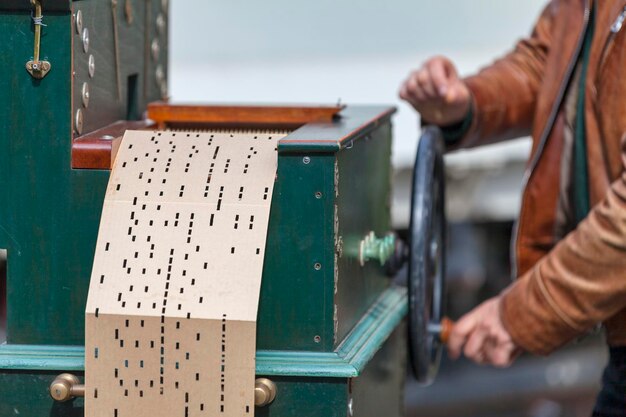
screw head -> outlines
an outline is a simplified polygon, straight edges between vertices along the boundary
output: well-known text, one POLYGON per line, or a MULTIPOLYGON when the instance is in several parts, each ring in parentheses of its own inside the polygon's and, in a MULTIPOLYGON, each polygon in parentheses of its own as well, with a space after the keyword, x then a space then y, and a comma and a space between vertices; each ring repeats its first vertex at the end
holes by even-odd
POLYGON ((163 67, 160 63, 155 70, 155 75, 157 83, 159 83, 159 84, 163 82, 165 78, 163 67))
POLYGON ((87 82, 84 82, 82 88, 82 102, 84 107, 88 109, 90 96, 89 90, 89 86, 87 82))
POLYGON ((81 37, 83 45, 83 49, 85 53, 88 53, 90 44, 89 33, 88 29, 84 27, 81 37))
POLYGON ((151 44, 151 49, 152 57, 153 61, 158 61, 160 53, 160 46, 158 40, 159 39, 153 39, 152 43, 151 44))
POLYGON ((316 200, 317 199, 321 199, 323 195, 322 192, 319 191, 315 193, 316 200))
POLYGON ((321 341, 321 336, 317 335, 315 335, 314 338, 314 342, 316 343, 320 343, 321 341))
POLYGON ((305 164, 309 164, 311 162, 311 158, 307 156, 306 155, 303 159, 303 163, 305 164))
POLYGON ((314 269, 318 271, 321 270, 322 266, 321 263, 317 262, 319 263, 315 263, 314 265, 314 269))
POLYGON ((89 55, 88 64, 88 72, 90 77, 93 78, 95 73, 95 59, 93 55, 89 55))
POLYGON ((82 11, 80 10, 78 10, 75 15, 75 29, 77 34, 81 34, 82 30, 83 30, 83 18, 82 11))
POLYGON ((163 14, 164 13, 159 13, 159 14, 156 19, 156 23, 157 33, 162 36, 165 32, 166 20, 163 14))
POLYGON ((83 114, 82 109, 78 109, 76 112, 75 117, 75 129, 79 136, 80 135, 81 135, 83 131, 83 114))

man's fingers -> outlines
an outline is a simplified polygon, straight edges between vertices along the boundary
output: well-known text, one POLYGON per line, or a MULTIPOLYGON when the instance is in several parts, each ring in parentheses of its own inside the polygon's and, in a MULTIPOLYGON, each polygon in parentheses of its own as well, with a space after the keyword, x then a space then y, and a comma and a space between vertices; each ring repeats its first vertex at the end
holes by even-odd
POLYGON ((410 96, 409 92, 408 91, 406 81, 401 87, 398 94, 399 94, 399 97, 404 100, 409 100, 410 96))
POLYGON ((449 87, 457 80, 454 72, 450 73, 446 66, 446 60, 440 59, 436 59, 431 61, 428 67, 429 71, 433 84, 436 89, 439 96, 442 97, 446 97, 449 91, 449 87))
POLYGON ((459 357, 468 337, 472 332, 476 326, 477 322, 475 315, 475 312, 470 312, 459 320, 454 326, 450 334, 449 340, 447 344, 449 355, 453 360, 459 357))
POLYGON ((458 80, 459 76, 456 68, 454 64, 448 59, 444 57, 439 58, 441 61, 445 71, 448 79, 453 80, 458 80))
POLYGON ((463 120, 469 106, 469 93, 455 85, 463 83, 458 78, 454 65, 445 57, 436 57, 427 62, 423 67, 411 73, 399 92, 400 97, 414 107, 420 114, 424 121, 441 125, 453 124, 463 120))
POLYGON ((444 98, 444 102, 447 104, 460 104, 465 102, 469 100, 469 91, 463 81, 457 79, 451 83, 448 87, 447 92, 444 98))
POLYGON ((434 84, 431 76, 427 68, 423 68, 425 69, 420 70, 417 76, 417 82, 419 86, 422 90, 425 96, 429 99, 435 99, 439 98, 439 95, 434 84))
POLYGON ((478 326, 475 331, 473 331, 465 345, 463 352, 466 357, 475 361, 480 362, 486 358, 485 352, 483 352, 484 345, 487 339, 488 335, 486 331, 480 326, 478 326))
POLYGON ((485 343, 484 352, 487 362, 497 367, 504 368, 510 366, 517 356, 516 354, 516 350, 513 344, 509 343, 500 343, 495 339, 491 338, 485 343))

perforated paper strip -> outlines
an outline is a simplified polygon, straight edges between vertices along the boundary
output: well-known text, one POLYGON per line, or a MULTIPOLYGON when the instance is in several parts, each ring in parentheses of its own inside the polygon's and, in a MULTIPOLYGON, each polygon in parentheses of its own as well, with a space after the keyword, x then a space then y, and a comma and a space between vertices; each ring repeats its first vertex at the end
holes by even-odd
POLYGON ((237 416, 253 415, 256 320, 270 205, 277 164, 276 144, 283 135, 257 132, 129 132, 124 137, 113 168, 104 204, 86 311, 86 384, 85 417, 144 417, 237 416))

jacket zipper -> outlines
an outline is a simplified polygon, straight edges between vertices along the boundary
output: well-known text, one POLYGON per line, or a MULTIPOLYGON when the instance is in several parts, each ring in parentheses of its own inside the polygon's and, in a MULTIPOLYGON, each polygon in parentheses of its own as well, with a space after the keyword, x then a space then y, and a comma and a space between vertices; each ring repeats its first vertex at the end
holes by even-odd
MULTIPOLYGON (((600 69, 603 67, 607 57, 612 49, 613 49, 614 41, 617 35, 622 29, 626 20, 626 7, 625 5, 621 12, 617 17, 615 21, 612 25, 610 29, 610 34, 603 48, 599 68, 600 69)), ((596 77, 599 77, 601 71, 599 69, 596 77)))
POLYGON ((512 279, 515 280, 518 274, 517 259, 517 241, 519 237, 520 225, 523 216, 525 192, 531 177, 537 165, 545 147, 547 140, 555 122, 566 91, 582 50, 586 33, 588 29, 590 17, 590 5, 589 0, 585 0, 585 5, 583 25, 574 54, 568 65, 565 76, 558 91, 557 98, 554 103, 548 120, 540 138, 539 145, 525 172, 522 183, 522 197, 520 214, 513 231, 510 250, 511 254, 511 271, 512 279))

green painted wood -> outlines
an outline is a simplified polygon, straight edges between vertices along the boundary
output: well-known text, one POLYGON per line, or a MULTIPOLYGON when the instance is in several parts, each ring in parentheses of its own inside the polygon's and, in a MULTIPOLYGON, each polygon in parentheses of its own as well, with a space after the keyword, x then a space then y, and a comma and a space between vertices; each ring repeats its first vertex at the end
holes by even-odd
MULTIPOLYGON (((0 104, 5 110, 0 117, 0 248, 7 249, 8 260, 7 293, 7 341, 12 344, 80 345, 84 343, 84 311, 103 199, 109 172, 93 170, 71 170, 70 157, 74 106, 80 106, 80 95, 72 96, 72 91, 80 91, 83 81, 88 80, 92 84, 89 111, 85 110, 86 126, 95 126, 125 114, 126 100, 119 101, 112 92, 115 78, 111 61, 113 46, 110 3, 90 0, 73 3, 85 11, 84 24, 91 32, 90 52, 96 57, 96 76, 90 80, 86 74, 86 54, 80 50, 80 40, 73 27, 71 12, 51 12, 45 5, 52 7, 60 2, 45 3, 44 8, 46 26, 42 28, 41 57, 51 62, 53 70, 42 80, 33 80, 23 66, 32 56, 34 38, 30 10, 0 12, 0 37, 5 41, 0 51, 0 92, 0 104)), ((138 38, 137 29, 121 28, 121 33, 133 42, 122 42, 122 58, 133 62, 143 53, 143 37, 138 38)), ((147 98, 153 101, 160 96, 154 83, 148 83, 147 98)), ((122 65, 123 73, 143 72, 144 66, 122 65)), ((161 64, 166 62, 167 50, 162 41, 161 64)), ((140 20, 144 11, 135 3, 136 20, 140 20)), ((160 9, 155 2, 150 19, 155 20, 160 9)), ((154 63, 150 63, 149 75, 154 79, 154 63)))
POLYGON ((391 116, 395 113, 396 109, 390 106, 361 105, 359 106, 348 106, 339 113, 339 117, 332 122, 309 123, 296 130, 280 141, 278 147, 279 154, 304 152, 315 153, 335 153, 343 149, 351 147, 355 142, 365 138, 371 133, 383 125, 389 124, 391 116))
POLYGON ((359 377, 351 380, 352 408, 354 417, 397 417, 405 415, 404 411, 403 396, 407 365, 406 360, 407 355, 406 336, 407 331, 405 326, 400 326, 394 332, 382 348, 367 365, 359 377))
POLYGON ((62 403, 55 402, 49 395, 48 387, 58 373, 29 371, 28 373, 17 371, 7 371, 0 374, 0 416, 5 417, 13 416, 18 417, 84 417, 83 399, 77 399, 73 401, 62 403))
MULTIPOLYGON (((396 417, 402 415, 402 390, 405 372, 405 363, 402 358, 406 358, 404 327, 399 327, 367 365, 359 378, 342 378, 269 376, 276 384, 278 389, 275 401, 267 407, 255 409, 255 415, 265 417, 349 417, 348 408, 351 403, 355 415, 362 417, 396 417)), ((84 400, 78 399, 65 403, 56 403, 49 397, 48 387, 59 372, 53 371, 26 371, 4 370, 0 375, 0 416, 79 417, 84 417, 84 400)), ((82 380, 84 375, 80 372, 74 372, 82 380)))
POLYGON ((359 260, 359 250, 361 241, 371 232, 375 232, 377 236, 384 236, 392 231, 390 219, 392 171, 391 162, 391 123, 385 123, 361 138, 355 140, 352 147, 344 149, 337 154, 337 200, 338 228, 342 249, 337 261, 338 276, 335 300, 337 307, 337 340, 341 341, 372 304, 388 286, 390 279, 386 277, 384 268, 377 262, 367 262, 361 267, 359 260))
POLYGON ((0 36, 4 41, 0 53, 0 106, 4 109, 0 118, 0 248, 7 248, 8 342, 20 344, 83 344, 84 309, 102 201, 108 176, 107 172, 75 172, 70 169, 71 111, 71 65, 70 40, 71 14, 48 14, 42 36, 42 57, 52 62, 52 69, 44 80, 33 80, 23 67, 33 54, 33 34, 29 11, 17 13, 0 13, 0 36))
POLYGON ((334 273, 334 192, 335 154, 330 154, 291 154, 280 156, 270 217, 259 307, 257 338, 257 349, 332 351, 334 347, 333 311, 334 273), (308 163, 303 162, 305 157, 311 158, 308 163), (320 336, 319 343, 315 341, 315 336, 320 336), (315 197, 317 192, 321 193, 320 198, 315 197), (315 269, 317 263, 320 269, 315 269))
MULTIPOLYGON (((102 93, 89 106, 87 125, 92 127, 99 114, 108 116, 125 113, 110 103, 112 82, 110 26, 106 12, 103 2, 50 0, 48 6, 59 5, 59 12, 44 8, 45 20, 42 41, 42 58, 52 62, 52 69, 45 79, 36 82, 23 67, 32 56, 33 32, 29 6, 7 12, 8 2, 3 2, 0 15, 0 37, 4 42, 0 52, 0 105, 5 110, 0 115, 0 249, 7 249, 8 344, 0 346, 0 415, 68 417, 83 415, 82 400, 57 405, 48 397, 47 386, 60 371, 83 372, 84 310, 108 171, 72 170, 70 158, 73 112, 78 100, 72 81, 79 83, 85 78, 84 56, 71 56, 77 40, 68 6, 85 8, 85 23, 95 37, 92 46, 97 65, 92 96, 102 93)), ((281 144, 259 310, 257 374, 276 377, 281 397, 271 406, 257 412, 263 416, 346 416, 349 400, 349 378, 356 377, 375 361, 381 347, 406 314, 406 295, 398 289, 386 290, 369 312, 368 309, 389 283, 376 268, 353 274, 335 261, 342 237, 335 234, 335 214, 339 215, 340 235, 352 233, 350 217, 384 233, 388 187, 386 167, 381 161, 388 157, 390 108, 348 108, 337 123, 309 125, 291 135, 292 143, 281 144), (357 178, 369 186, 384 187, 362 202, 357 178), (380 158, 363 163, 376 152, 380 158), (348 205, 343 212, 336 205, 348 205), (354 194, 345 187, 356 187, 354 194)), ((137 34, 124 31, 122 59, 143 60, 143 48, 137 34)), ((126 75, 143 70, 140 65, 123 67, 126 75)), ((148 101, 156 90, 149 82, 148 101)), ((152 77, 154 62, 148 71, 152 77)))
MULTIPOLYGON (((404 327, 399 327, 371 360, 358 378, 342 378, 269 376, 277 385, 277 395, 275 401, 267 407, 255 409, 255 415, 263 417, 349 417, 348 411, 351 406, 355 417, 397 417, 402 415, 402 388, 404 380, 406 352, 405 348, 404 327)), ((0 416, 41 417, 84 417, 84 405, 83 398, 64 403, 56 403, 49 397, 48 387, 58 373, 54 371, 47 372, 6 370, 0 373, 0 416)), ((83 373, 75 373, 82 381, 83 373)))
MULTIPOLYGON (((0 51, 0 91, 9 92, 0 96, 0 103, 6 110, 0 118, 0 249, 7 248, 8 345, 32 345, 36 351, 39 345, 82 345, 84 341, 84 310, 102 204, 109 173, 105 171, 70 169, 73 109, 78 103, 76 92, 85 77, 85 64, 69 12, 47 13, 42 40, 42 57, 52 63, 53 69, 44 80, 33 80, 23 67, 32 54, 33 32, 29 11, 0 13, 0 36, 7 41, 0 51)), ((336 257, 342 237, 335 234, 336 213, 341 226, 340 234, 356 235, 371 228, 382 234, 389 227, 378 218, 387 215, 388 176, 389 118, 394 109, 366 106, 346 109, 335 123, 305 126, 290 136, 295 144, 281 146, 268 238, 259 312, 257 344, 260 350, 333 353, 338 343, 349 332, 388 283, 380 269, 343 270, 336 257), (326 142, 334 137, 334 152, 301 152, 316 138, 326 142), (365 200, 358 182, 377 186, 365 200), (347 226, 357 221, 365 224, 355 232, 347 226), (337 184, 344 190, 337 194, 337 184)), ((110 61, 113 46, 110 22, 102 2, 86 0, 72 4, 85 10, 85 23, 94 38, 90 50, 96 57, 96 76, 93 80, 87 126, 99 115, 124 114, 118 107, 112 114, 111 93, 114 77, 110 61), (108 24, 99 26, 100 19, 108 24)), ((143 47, 136 34, 128 34, 122 57, 143 57, 143 47)), ((143 70, 140 66, 124 66, 124 73, 143 70)))
POLYGON ((361 320, 338 347, 337 353, 343 360, 348 362, 360 373, 392 333, 400 324, 408 312, 408 301, 406 289, 394 287, 383 293, 379 299, 365 314, 361 320))
POLYGON ((350 377, 358 377, 379 350, 385 343, 394 330, 400 326, 408 311, 407 293, 405 288, 391 287, 382 294, 334 352, 324 353, 273 351, 257 351, 257 374, 264 375, 350 377))
MULTIPOLYGON (((257 351, 256 370, 257 375, 276 376, 343 377, 355 377, 360 374, 395 329, 400 325, 408 311, 406 288, 391 287, 376 301, 335 352, 279 351, 257 351)), ((80 346, 44 346, 22 345, 0 345, 0 369, 13 370, 84 371, 84 348, 80 346)))
POLYGON ((0 370, 21 370, 44 371, 84 371, 84 346, 36 345, 0 345, 0 370))
POLYGON ((255 408, 255 417, 348 417, 349 390, 348 379, 340 378, 323 378, 319 379, 278 377, 271 379, 277 384, 277 396, 273 403, 266 407, 260 408, 255 408))

